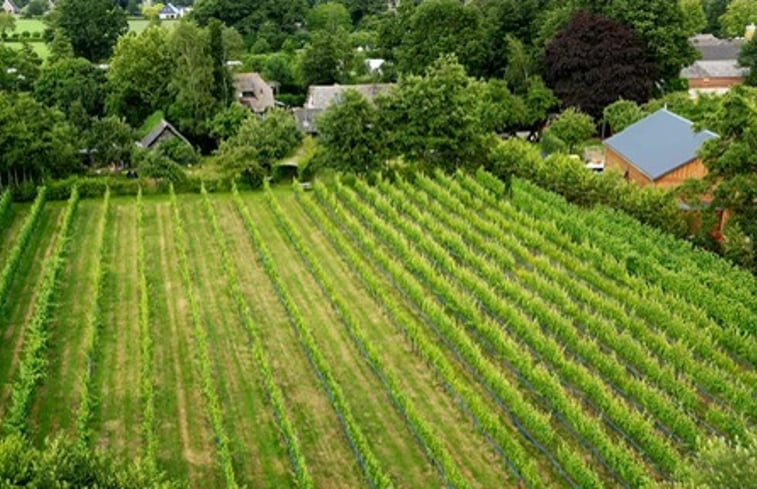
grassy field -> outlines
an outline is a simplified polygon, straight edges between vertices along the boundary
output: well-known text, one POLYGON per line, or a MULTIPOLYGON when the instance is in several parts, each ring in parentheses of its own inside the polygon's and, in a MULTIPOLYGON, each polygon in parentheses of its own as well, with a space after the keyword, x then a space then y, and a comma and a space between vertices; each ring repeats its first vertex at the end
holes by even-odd
POLYGON ((138 457, 195 487, 246 486, 388 487, 542 487, 641 486, 670 478, 707 436, 737 437, 755 423, 757 288, 752 275, 609 211, 582 211, 524 182, 516 182, 511 199, 488 174, 422 177, 415 182, 317 184, 313 192, 284 188, 241 194, 123 197, 63 202, 12 205, 0 235, 0 279, 10 277, 9 287, 0 283, 0 422, 7 428, 23 399, 16 395, 25 365, 43 358, 44 373, 29 392, 23 423, 11 425, 38 442, 59 432, 128 457, 138 457), (39 325, 48 333, 41 351, 29 346, 39 325), (53 271, 57 279, 51 292, 42 285, 53 271))
MULTIPOLYGON (((28 19, 17 17, 15 30, 10 32, 21 33, 27 31, 31 34, 37 32, 42 33, 46 27, 44 21, 36 18, 28 19)), ((128 19, 129 31, 139 33, 146 29, 150 22, 144 19, 128 19)), ((49 55, 49 49, 47 44, 38 40, 29 43, 37 54, 44 59, 49 55)), ((13 42, 10 41, 2 43, 14 49, 20 49, 23 43, 19 42, 13 42)), ((161 21, 161 25, 170 30, 177 21, 171 20, 161 21)))

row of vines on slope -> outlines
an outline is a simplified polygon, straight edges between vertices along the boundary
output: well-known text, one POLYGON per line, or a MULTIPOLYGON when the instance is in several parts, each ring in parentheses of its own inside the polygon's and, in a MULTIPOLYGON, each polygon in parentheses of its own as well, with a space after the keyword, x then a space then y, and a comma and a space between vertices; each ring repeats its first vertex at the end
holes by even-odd
POLYGON ((381 355, 368 338, 360 323, 354 315, 350 306, 341 294, 329 275, 325 272, 316 258, 304 243, 302 237, 281 208, 268 187, 266 185, 266 195, 268 204, 280 225, 304 261, 306 265, 337 311, 356 345, 383 384, 399 412, 405 419, 409 427, 423 447, 425 452, 433 462, 450 487, 464 488, 472 485, 463 477, 451 456, 448 449, 440 439, 439 434, 423 417, 408 395, 400 386, 400 380, 386 368, 381 355))
POLYGON ((249 306, 240 285, 235 263, 231 257, 226 240, 207 192, 203 186, 202 191, 205 214, 211 224, 216 243, 221 253, 221 258, 231 294, 239 310, 243 324, 252 341, 253 355, 262 374, 264 384, 269 400, 273 406, 276 422, 283 436, 295 474, 297 487, 301 489, 308 489, 314 486, 300 442, 289 413, 283 393, 275 380, 270 360, 260 337, 259 331, 260 327, 254 320, 249 306))
POLYGON ((46 261, 41 282, 37 286, 34 312, 25 330, 23 351, 17 378, 12 385, 11 407, 7 413, 4 425, 6 432, 25 434, 27 430, 28 413, 35 389, 46 375, 49 361, 46 352, 49 334, 47 330, 51 308, 57 288, 57 281, 60 270, 64 262, 64 256, 69 238, 69 232, 79 200, 78 190, 74 188, 69 199, 65 212, 62 218, 55 247, 51 255, 46 261))
POLYGON ((215 384, 206 331, 194 282, 192 276, 188 254, 188 243, 183 221, 175 194, 171 188, 170 198, 174 228, 176 239, 175 243, 179 259, 179 266, 184 288, 188 299, 194 330, 195 348, 200 366, 201 380, 211 424, 215 434, 219 460, 226 481, 227 487, 233 488, 238 487, 230 445, 230 439, 226 431, 224 420, 224 410, 219 399, 215 384))
POLYGON ((271 282, 272 282, 282 304, 285 308, 312 365, 322 380, 331 402, 343 425, 348 439, 354 450, 366 477, 373 488, 387 488, 393 485, 385 469, 377 458, 360 426, 355 419, 352 410, 332 373, 329 365, 313 336, 310 328, 290 292, 286 283, 279 273, 278 268, 260 233, 258 227, 238 192, 234 189, 235 202, 271 282))

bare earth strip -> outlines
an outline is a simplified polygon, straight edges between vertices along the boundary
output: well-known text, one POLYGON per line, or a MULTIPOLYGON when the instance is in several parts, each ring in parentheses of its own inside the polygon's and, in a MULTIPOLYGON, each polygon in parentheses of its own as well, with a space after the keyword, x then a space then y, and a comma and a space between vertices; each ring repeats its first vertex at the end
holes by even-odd
POLYGON ((99 447, 112 449, 129 456, 141 455, 139 421, 141 409, 139 397, 140 352, 138 314, 138 282, 136 262, 137 245, 136 232, 136 208, 131 198, 111 201, 111 215, 105 232, 111 237, 108 241, 109 245, 105 252, 106 277, 102 294, 103 302, 103 322, 99 344, 100 351, 93 381, 94 390, 99 398, 99 405, 96 409, 93 424, 94 439, 99 447))
MULTIPOLYGON (((416 487, 420 484, 431 487, 441 483, 430 461, 396 409, 384 386, 353 342, 335 309, 283 232, 276 228, 276 218, 267 207, 257 207, 262 223, 261 232, 268 243, 283 277, 303 313, 310 321, 314 336, 353 408, 353 412, 376 453, 398 485, 416 487)), ((380 315, 381 311, 372 302, 361 297, 355 302, 353 311, 362 319, 368 315, 380 315)), ((345 289, 356 287, 344 280, 345 289)), ((330 256, 325 256, 326 261, 334 259, 330 256)))
POLYGON ((21 228, 30 208, 30 204, 13 204, 10 216, 4 227, 0 231, 0 270, 4 266, 8 255, 13 247, 17 235, 21 228))
POLYGON ((50 334, 48 354, 50 360, 48 374, 35 397, 35 402, 32 408, 30 424, 36 441, 41 443, 46 436, 56 434, 59 429, 68 432, 75 427, 76 411, 80 398, 80 374, 85 365, 85 351, 84 344, 88 313, 91 307, 94 292, 93 253, 98 248, 96 232, 97 224, 102 212, 102 202, 98 200, 82 200, 79 205, 72 226, 67 256, 66 265, 59 278, 59 290, 51 316, 49 328, 50 334))
POLYGON ((151 330, 153 334, 156 383, 155 394, 156 429, 159 443, 157 456, 160 468, 164 468, 172 476, 187 476, 192 487, 221 487, 223 479, 217 466, 216 447, 206 411, 206 403, 202 393, 201 380, 194 350, 193 328, 188 303, 181 280, 173 230, 172 211, 168 202, 146 200, 144 225, 147 262, 147 279, 151 286, 151 305, 154 309, 151 318, 151 330))
MULTIPOLYGON (((216 201, 216 208, 220 223, 228 240, 229 250, 239 264, 238 272, 241 285, 245 292, 253 314, 261 327, 261 339, 267 348, 276 380, 281 387, 302 445, 309 469, 317 487, 342 488, 363 487, 365 483, 359 466, 344 434, 341 425, 322 388, 320 382, 308 361, 285 311, 281 305, 275 291, 258 259, 242 220, 231 201, 225 199, 216 201)), ((261 199, 256 205, 264 205, 261 199)))
MULTIPOLYGON (((483 487, 495 487, 509 476, 502 471, 503 463, 498 460, 491 446, 475 427, 468 416, 459 409, 457 405, 423 361, 413 353, 405 337, 362 285, 359 277, 345 263, 321 231, 317 229, 292 197, 288 196, 278 200, 307 243, 310 250, 323 259, 319 262, 326 272, 354 286, 344 287, 341 292, 352 304, 361 305, 352 311, 361 321, 363 329, 377 349, 385 354, 385 364, 403 383, 404 389, 432 425, 445 427, 439 432, 459 466, 472 482, 483 487)), ((410 466, 406 470, 417 470, 417 464, 410 466)))
POLYGON ((180 206, 189 234, 189 253, 208 332, 209 353, 214 363, 214 375, 227 422, 227 431, 231 437, 236 472, 239 483, 259 487, 281 487, 290 484, 290 465, 286 452, 280 442, 272 410, 267 403, 262 380, 257 369, 250 342, 229 292, 227 281, 212 232, 199 201, 185 199, 180 206))
POLYGON ((40 279, 45 260, 52 251, 57 234, 58 222, 63 209, 60 203, 48 203, 42 211, 38 225, 27 245, 27 249, 15 274, 14 283, 9 294, 5 307, 0 310, 0 386, 0 415, 5 412, 9 404, 10 388, 17 368, 22 347, 25 327, 33 312, 36 295, 36 286, 40 279))

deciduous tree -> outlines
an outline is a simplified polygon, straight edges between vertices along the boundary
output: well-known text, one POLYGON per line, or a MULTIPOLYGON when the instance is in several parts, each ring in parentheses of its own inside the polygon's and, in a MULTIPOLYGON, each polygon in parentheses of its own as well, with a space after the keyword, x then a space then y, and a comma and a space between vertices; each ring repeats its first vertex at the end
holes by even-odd
POLYGON ((650 61, 642 43, 631 29, 603 15, 581 12, 575 16, 564 30, 558 33, 547 47, 548 82, 565 107, 576 107, 596 118, 600 118, 605 107, 620 98, 642 102, 648 100, 655 88, 658 72, 654 63, 650 61))
POLYGON ((757 24, 757 3, 753 0, 732 0, 728 6, 726 12, 720 17, 721 31, 725 36, 732 37, 739 37, 744 35, 746 26, 752 23, 757 24))
POLYGON ((52 30, 61 29, 70 41, 76 55, 97 62, 105 60, 110 56, 119 37, 128 30, 126 12, 116 3, 111 0, 61 0, 53 11, 47 18, 52 30))

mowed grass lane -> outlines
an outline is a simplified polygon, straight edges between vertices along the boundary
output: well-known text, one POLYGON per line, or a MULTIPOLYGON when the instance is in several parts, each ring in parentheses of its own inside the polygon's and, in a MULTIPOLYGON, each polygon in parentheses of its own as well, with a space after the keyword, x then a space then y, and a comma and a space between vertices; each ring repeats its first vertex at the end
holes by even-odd
POLYGON ((223 408, 226 425, 226 433, 230 436, 237 481, 248 486, 282 487, 291 484, 291 468, 284 445, 280 441, 278 430, 263 387, 263 380, 253 355, 251 343, 244 328, 236 305, 231 297, 227 279, 212 229, 199 196, 187 196, 179 200, 189 243, 188 254, 208 337, 209 355, 213 363, 217 391, 223 408))
MULTIPOLYGON (((312 477, 317 487, 351 488, 365 485, 359 465, 346 438, 338 417, 332 407, 319 379, 310 364, 300 343, 295 330, 269 279, 233 201, 224 197, 213 197, 214 207, 227 240, 230 254, 238 266, 237 271, 240 282, 255 320, 260 326, 260 336, 270 359, 275 379, 283 393, 285 402, 301 444, 312 477)), ((253 194, 247 201, 252 210, 265 205, 260 194, 253 194)))
MULTIPOLYGON (((486 487, 501 485, 508 477, 490 444, 452 398, 437 377, 420 356, 414 354, 413 347, 402 332, 363 285, 360 278, 350 266, 343 260, 324 234, 305 213, 300 203, 290 193, 282 194, 278 201, 313 253, 321 258, 320 264, 326 273, 333 277, 338 277, 340 283, 351 284, 339 290, 347 303, 359 305, 353 311, 369 340, 383 354, 385 367, 401 380, 403 389, 430 425, 435 427, 462 473, 474 484, 486 487)), ((417 461, 403 459, 401 455, 396 463, 397 479, 415 486, 430 478, 433 468, 427 463, 419 465, 417 461), (423 473, 414 474, 420 468, 426 469, 423 473)), ((311 205, 318 205, 314 202, 307 203, 311 205)))
MULTIPOLYGON (((94 444, 98 447, 110 449, 122 455, 131 457, 141 455, 140 421, 142 406, 139 399, 141 354, 138 314, 137 239, 137 219, 135 199, 131 197, 118 197, 111 200, 110 216, 105 231, 107 237, 103 260, 106 271, 102 294, 102 306, 103 322, 100 334, 98 352, 94 366, 93 391, 98 400, 92 424, 94 444)), ((94 226, 90 231, 95 232, 94 226)))
POLYGON ((0 270, 5 266, 6 260, 16 241, 16 237, 22 226, 27 214, 30 209, 30 204, 12 204, 9 214, 5 222, 0 222, 0 270))
POLYGON ((36 301, 37 289, 46 260, 52 252, 54 244, 58 237, 59 221, 65 204, 65 202, 46 203, 40 214, 38 223, 27 245, 16 272, 5 304, 0 306, 0 418, 10 406, 11 385, 17 370, 23 345, 25 328, 34 311, 36 301))
POLYGON ((145 218, 144 225, 148 287, 150 291, 151 331, 154 343, 155 405, 159 466, 167 471, 170 476, 187 478, 193 487, 221 487, 224 478, 219 470, 216 447, 203 393, 199 362, 197 360, 189 302, 181 277, 172 210, 169 202, 164 199, 145 200, 145 218))
POLYGON ((62 431, 74 436, 77 412, 81 398, 81 378, 87 366, 85 342, 89 315, 95 295, 95 262, 99 257, 100 237, 97 232, 97 225, 104 209, 101 200, 84 200, 79 204, 71 229, 71 239, 68 244, 67 259, 58 281, 59 289, 51 312, 49 328, 50 336, 47 354, 49 359, 48 373, 35 396, 35 402, 32 408, 30 425, 36 441, 41 443, 49 433, 62 431))

